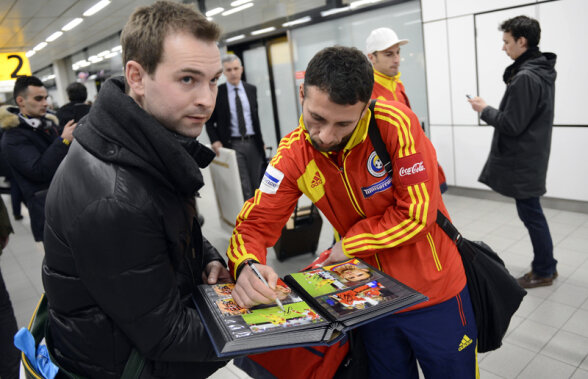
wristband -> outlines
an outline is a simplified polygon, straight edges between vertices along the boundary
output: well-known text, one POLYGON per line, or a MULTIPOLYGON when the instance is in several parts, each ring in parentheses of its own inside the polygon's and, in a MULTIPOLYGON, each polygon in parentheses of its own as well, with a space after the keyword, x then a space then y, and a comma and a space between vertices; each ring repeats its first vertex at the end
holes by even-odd
POLYGON ((237 279, 242 269, 247 265, 249 261, 252 261, 254 263, 260 263, 257 261, 252 259, 248 259, 244 261, 238 266, 238 267, 236 271, 235 279, 236 277, 237 279))
POLYGON ((64 145, 69 146, 70 144, 72 142, 62 137, 60 137, 63 144, 66 144, 64 145))

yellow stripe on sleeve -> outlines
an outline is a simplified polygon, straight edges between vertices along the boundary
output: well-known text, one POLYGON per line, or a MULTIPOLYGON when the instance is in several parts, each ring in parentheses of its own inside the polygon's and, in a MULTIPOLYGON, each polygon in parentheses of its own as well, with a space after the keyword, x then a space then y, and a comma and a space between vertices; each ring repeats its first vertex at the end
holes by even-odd
POLYGON ((410 239, 419 232, 426 226, 427 214, 429 207, 429 195, 426 187, 423 182, 419 185, 409 186, 408 191, 413 201, 409 207, 409 217, 393 227, 383 232, 376 234, 364 233, 344 239, 345 249, 348 254, 353 254, 365 250, 390 248, 410 239))

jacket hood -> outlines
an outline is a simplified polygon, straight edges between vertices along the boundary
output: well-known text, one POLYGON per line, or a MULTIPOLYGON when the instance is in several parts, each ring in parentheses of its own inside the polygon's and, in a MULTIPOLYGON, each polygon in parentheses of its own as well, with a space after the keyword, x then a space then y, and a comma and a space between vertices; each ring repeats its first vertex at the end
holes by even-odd
POLYGON ((109 79, 102 87, 95 102, 85 120, 81 121, 74 131, 75 138, 83 147, 103 161, 134 167, 146 172, 168 186, 184 195, 192 196, 204 185, 199 167, 205 167, 211 162, 215 155, 213 151, 202 145, 195 139, 184 137, 171 132, 145 111, 129 96, 124 91, 124 78, 118 77, 109 79))
POLYGON ((4 129, 9 129, 18 126, 20 122, 18 115, 19 111, 18 107, 8 105, 0 107, 0 127, 4 129))
POLYGON ((555 66, 557 57, 556 54, 547 52, 549 53, 542 53, 539 57, 525 61, 521 66, 520 70, 530 70, 538 74, 538 77, 545 81, 549 83, 554 83, 556 78, 556 73, 555 66))
MULTIPOLYGON (((5 130, 13 128, 18 126, 21 122, 18 115, 19 113, 19 108, 15 106, 11 105, 7 105, 0 107, 0 127, 5 130)), ((57 125, 60 124, 56 116, 50 113, 45 114, 45 118, 49 119, 57 125)))

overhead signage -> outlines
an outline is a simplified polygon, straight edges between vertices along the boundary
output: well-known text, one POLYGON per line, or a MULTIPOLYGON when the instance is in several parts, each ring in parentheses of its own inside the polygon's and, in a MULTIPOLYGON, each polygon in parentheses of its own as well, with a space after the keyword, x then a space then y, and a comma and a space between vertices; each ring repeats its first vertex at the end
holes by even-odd
POLYGON ((0 81, 16 80, 20 76, 24 76, 31 75, 31 71, 29 62, 24 52, 16 52, 12 53, 0 53, 0 81))

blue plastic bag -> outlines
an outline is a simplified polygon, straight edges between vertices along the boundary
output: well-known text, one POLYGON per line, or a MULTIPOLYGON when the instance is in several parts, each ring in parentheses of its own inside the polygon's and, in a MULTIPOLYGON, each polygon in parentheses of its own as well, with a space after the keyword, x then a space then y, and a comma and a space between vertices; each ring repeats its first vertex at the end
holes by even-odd
POLYGON ((14 345, 25 354, 29 361, 34 367, 34 369, 46 379, 54 379, 59 369, 50 359, 46 345, 39 345, 37 349, 35 349, 35 341, 33 336, 27 328, 22 327, 14 336, 14 345))

